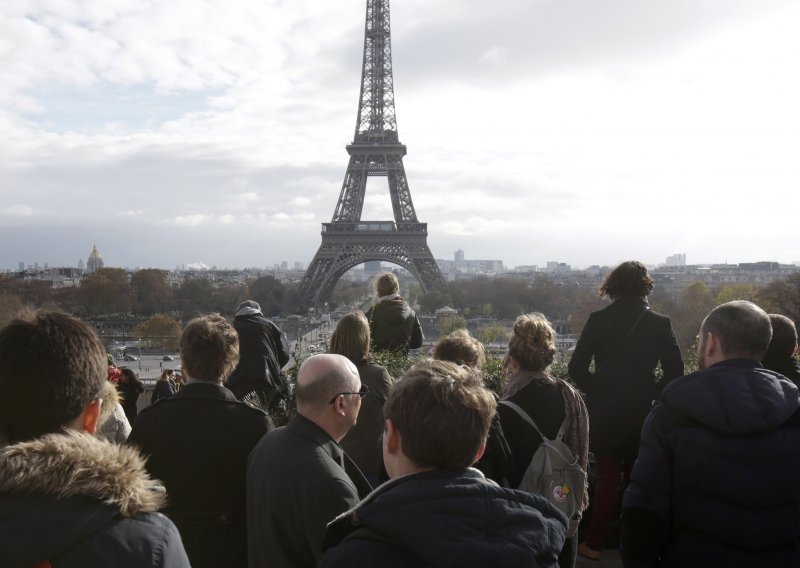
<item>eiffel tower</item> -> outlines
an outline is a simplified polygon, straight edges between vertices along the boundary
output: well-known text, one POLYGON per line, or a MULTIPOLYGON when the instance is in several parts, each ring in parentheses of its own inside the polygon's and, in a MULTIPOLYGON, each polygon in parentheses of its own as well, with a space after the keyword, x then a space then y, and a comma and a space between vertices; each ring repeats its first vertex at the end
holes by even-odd
POLYGON ((301 283, 300 298, 303 305, 314 307, 328 298, 340 277, 351 268, 368 261, 386 261, 401 266, 413 274, 426 291, 447 287, 427 244, 427 224, 419 222, 414 208, 403 164, 406 146, 399 142, 395 113, 391 51, 389 0, 367 0, 365 36, 358 115, 353 142, 345 147, 350 157, 338 202, 331 222, 322 224, 322 242, 301 283), (361 221, 367 178, 371 176, 387 177, 394 216, 394 221, 361 221))

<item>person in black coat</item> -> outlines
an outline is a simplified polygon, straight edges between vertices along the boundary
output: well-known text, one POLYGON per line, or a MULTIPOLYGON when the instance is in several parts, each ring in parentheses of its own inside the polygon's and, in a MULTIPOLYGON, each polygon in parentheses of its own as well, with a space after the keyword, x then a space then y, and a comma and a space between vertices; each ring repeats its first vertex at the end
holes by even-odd
POLYGON ((163 489, 146 472, 139 452, 95 437, 107 375, 107 360, 104 346, 92 326, 64 313, 40 311, 15 318, 0 331, 0 563, 4 568, 42 566, 69 568, 93 566, 172 568, 189 568, 189 563, 175 525, 159 511, 164 505, 163 489))
POLYGON ((248 455, 261 437, 273 427, 271 420, 263 411, 238 400, 221 382, 235 366, 238 355, 238 336, 232 326, 217 314, 193 319, 181 335, 182 368, 188 377, 187 384, 175 395, 161 400, 140 412, 127 443, 137 446, 147 458, 147 470, 165 485, 169 505, 165 512, 177 525, 193 567, 245 566, 247 556, 245 478, 248 455))
POLYGON ((226 382, 226 386, 241 400, 257 399, 260 406, 270 409, 274 408, 281 400, 289 398, 289 385, 280 370, 290 361, 289 345, 285 335, 278 326, 264 316, 258 303, 248 299, 239 305, 232 323, 239 336, 240 356, 239 363, 226 382))
POLYGON ((297 413, 286 426, 278 428, 264 436, 252 452, 247 472, 248 560, 250 568, 270 567, 315 567, 320 556, 326 525, 338 515, 354 505, 371 491, 371 485, 339 445, 346 432, 356 423, 363 397, 367 394, 355 367, 346 357, 335 354, 323 354, 310 357, 304 361, 298 372, 296 389, 297 413))
POLYGON ((399 294, 399 281, 394 273, 383 273, 376 281, 377 301, 365 314, 369 322, 374 351, 393 351, 408 355, 409 350, 419 348, 424 340, 421 325, 414 311, 399 294))
POLYGON ((152 404, 161 399, 170 397, 177 392, 177 386, 174 380, 174 369, 166 369, 162 371, 160 378, 156 382, 153 390, 151 394, 151 404, 152 404))
POLYGON ((140 394, 144 392, 144 386, 138 378, 133 370, 126 368, 121 368, 119 380, 117 384, 117 388, 122 398, 121 405, 130 424, 133 424, 138 414, 137 402, 140 394))
POLYGON ((795 324, 790 318, 777 314, 769 314, 773 333, 771 341, 762 361, 762 365, 766 368, 777 372, 790 379, 795 385, 800 387, 800 365, 797 360, 798 346, 798 336, 795 324))
POLYGON ((699 371, 672 381, 663 392, 660 402, 652 409, 643 428, 641 446, 624 499, 622 542, 623 561, 628 568, 711 566, 735 568, 800 566, 800 400, 797 387, 783 376, 758 364, 770 340, 770 323, 765 312, 750 302, 736 301, 720 305, 710 313, 701 326, 698 354, 699 371))
POLYGON ((341 442, 341 446, 353 460, 373 486, 377 485, 378 475, 381 465, 380 442, 384 426, 382 410, 393 381, 386 368, 369 361, 370 336, 369 326, 363 312, 350 312, 340 319, 330 339, 330 352, 347 357, 357 368, 362 385, 366 385, 369 390, 362 402, 356 425, 350 429, 341 442))
POLYGON ((640 431, 653 401, 669 381, 682 375, 685 367, 669 317, 650 311, 646 298, 652 290, 654 282, 644 265, 636 261, 627 261, 615 268, 606 278, 600 289, 601 294, 613 300, 609 306, 591 314, 580 336, 568 366, 571 377, 585 395, 590 419, 590 448, 595 454, 596 484, 586 541, 579 545, 578 554, 597 560, 606 541, 619 498, 621 481, 626 481, 638 451, 640 431), (661 381, 657 381, 656 368, 660 365, 663 374, 661 381), (593 359, 594 371, 589 369, 593 359))
POLYGON ((534 567, 554 568, 564 540, 566 521, 564 515, 542 497, 513 489, 501 488, 470 467, 483 453, 496 402, 477 371, 450 362, 433 360, 415 365, 396 383, 385 406, 386 424, 383 447, 384 460, 391 480, 383 484, 355 507, 340 516, 329 525, 319 566, 325 568, 449 566, 534 567))

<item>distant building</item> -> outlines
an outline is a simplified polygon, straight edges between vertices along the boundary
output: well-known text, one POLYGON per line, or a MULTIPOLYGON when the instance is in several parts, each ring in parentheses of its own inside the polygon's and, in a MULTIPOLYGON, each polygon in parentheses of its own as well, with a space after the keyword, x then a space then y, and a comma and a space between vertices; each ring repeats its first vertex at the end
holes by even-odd
POLYGON ((22 273, 23 272, 25 271, 25 263, 23 262, 19 262, 18 265, 18 272, 22 273))
POLYGON ((465 259, 465 254, 463 250, 459 249, 454 252, 454 261, 457 262, 463 262, 465 259))
POLYGON ((294 263, 294 269, 297 270, 304 270, 304 265, 302 262, 296 261, 294 263))
POLYGON ((547 261, 545 272, 552 274, 562 274, 566 273, 571 272, 571 266, 566 264, 566 263, 554 261, 547 261))
POLYGON ((366 274, 376 274, 382 271, 382 265, 380 261, 369 261, 364 263, 364 269, 363 269, 366 274))
POLYGON ((283 271, 287 271, 288 269, 288 262, 284 260, 284 261, 281 262, 280 269, 283 271))
POLYGON ((665 266, 670 267, 681 267, 686 266, 686 253, 678 253, 667 257, 665 262, 665 266))
POLYGON ((97 244, 93 244, 93 248, 88 258, 86 266, 86 273, 91 274, 103 268, 104 264, 102 257, 97 250, 96 245, 97 244))

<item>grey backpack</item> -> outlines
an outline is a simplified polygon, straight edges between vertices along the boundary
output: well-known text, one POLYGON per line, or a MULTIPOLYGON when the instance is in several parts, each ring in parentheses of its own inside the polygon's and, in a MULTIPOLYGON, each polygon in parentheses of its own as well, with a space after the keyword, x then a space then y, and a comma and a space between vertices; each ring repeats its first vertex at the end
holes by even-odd
POLYGON ((529 415, 519 405, 507 400, 498 402, 512 409, 542 437, 542 442, 535 452, 527 468, 517 489, 544 497, 565 515, 569 521, 567 539, 575 536, 582 513, 581 507, 585 489, 586 473, 580 466, 578 457, 566 443, 562 440, 566 426, 566 417, 555 439, 551 440, 544 436, 529 415))

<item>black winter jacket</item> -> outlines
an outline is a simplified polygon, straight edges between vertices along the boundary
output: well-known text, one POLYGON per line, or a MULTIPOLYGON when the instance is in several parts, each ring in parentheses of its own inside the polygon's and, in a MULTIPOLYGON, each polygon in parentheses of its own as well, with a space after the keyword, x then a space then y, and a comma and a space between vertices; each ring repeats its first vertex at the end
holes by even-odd
POLYGON ((623 545, 626 567, 655 566, 795 567, 800 565, 800 401, 797 388, 790 381, 750 360, 733 358, 673 381, 663 392, 662 401, 650 413, 643 429, 641 447, 624 500, 623 545))
POLYGON ((30 441, 0 448, 0 565, 4 568, 27 568, 47 561, 59 568, 83 568, 89 566, 111 566, 123 568, 188 568, 189 563, 176 528, 168 518, 156 512, 164 502, 163 490, 145 474, 143 460, 135 450, 100 440, 92 436, 71 432, 67 434, 52 434, 30 441))
POLYGON ((323 549, 328 549, 320 560, 319 567, 363 567, 404 568, 427 566, 440 568, 449 567, 555 567, 565 536, 565 517, 542 497, 511 489, 500 488, 475 469, 424 472, 398 478, 383 484, 353 509, 342 515, 329 525, 323 549))
POLYGON ((366 312, 366 316, 369 322, 373 347, 375 351, 385 350, 406 353, 411 349, 419 348, 422 344, 424 338, 421 325, 413 309, 398 295, 383 299, 377 303, 366 312))
POLYGON ((236 368, 226 382, 226 386, 239 398, 254 390, 261 391, 276 390, 282 398, 289 398, 288 385, 281 379, 280 371, 290 360, 288 344, 284 335, 279 327, 259 313, 258 314, 240 315, 234 318, 232 324, 239 336, 240 359, 236 368))

